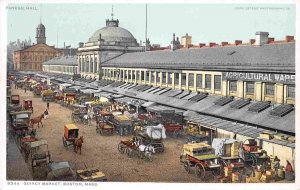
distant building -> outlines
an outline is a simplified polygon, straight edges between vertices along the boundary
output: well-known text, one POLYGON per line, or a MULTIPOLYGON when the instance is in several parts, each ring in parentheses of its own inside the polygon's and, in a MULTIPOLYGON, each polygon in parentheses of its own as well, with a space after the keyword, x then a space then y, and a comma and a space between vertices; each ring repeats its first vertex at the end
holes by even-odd
POLYGON ((185 36, 182 36, 181 40, 181 44, 182 44, 184 48, 188 48, 189 47, 192 45, 192 36, 189 36, 187 32, 185 36))
POLYGON ((23 49, 14 52, 14 70, 19 71, 42 71, 42 63, 51 59, 58 56, 61 56, 61 51, 57 49, 52 46, 47 45, 46 43, 45 26, 41 23, 37 26, 36 33, 36 43, 31 46, 24 46, 23 49))
POLYGON ((78 49, 77 57, 78 61, 78 72, 84 77, 90 77, 98 79, 102 76, 101 68, 101 63, 109 60, 119 56, 125 53, 138 52, 144 51, 144 47, 139 45, 133 35, 127 30, 119 26, 119 20, 114 20, 113 18, 110 20, 106 19, 106 27, 99 29, 89 38, 88 42, 83 44, 81 43, 78 49))

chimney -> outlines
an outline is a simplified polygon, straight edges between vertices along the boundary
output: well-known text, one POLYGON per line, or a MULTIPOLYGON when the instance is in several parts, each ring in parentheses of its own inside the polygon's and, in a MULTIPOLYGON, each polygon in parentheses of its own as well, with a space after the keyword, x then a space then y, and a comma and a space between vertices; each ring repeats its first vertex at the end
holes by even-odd
POLYGON ((200 48, 205 46, 207 44, 203 43, 199 43, 199 46, 200 48))
POLYGON ((250 39, 249 42, 250 44, 254 44, 255 43, 255 39, 250 39))
POLYGON ((286 36, 286 42, 289 42, 294 41, 294 36, 286 36))
POLYGON ((242 40, 235 40, 235 45, 241 45, 242 44, 242 40))
POLYGON ((268 39, 269 33, 267 32, 262 32, 260 31, 255 33, 256 37, 255 45, 259 45, 260 46, 265 44, 268 43, 268 39))
POLYGON ((274 38, 268 38, 268 43, 270 43, 274 42, 274 38))
POLYGON ((210 42, 209 45, 209 47, 212 47, 216 45, 216 43, 212 42, 210 42))
POLYGON ((228 42, 221 42, 221 45, 224 46, 228 45, 228 42))

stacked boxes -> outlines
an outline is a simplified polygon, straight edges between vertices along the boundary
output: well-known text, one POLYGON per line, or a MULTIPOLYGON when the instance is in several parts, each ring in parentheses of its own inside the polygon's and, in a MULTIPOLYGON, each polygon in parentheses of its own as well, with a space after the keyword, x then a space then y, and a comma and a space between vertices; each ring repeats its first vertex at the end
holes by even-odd
POLYGON ((260 181, 255 178, 257 177, 246 177, 246 183, 259 183, 260 181))
POLYGON ((231 157, 238 157, 238 150, 239 144, 240 143, 236 142, 232 144, 231 147, 231 157))
POLYGON ((240 181, 240 173, 239 172, 236 172, 232 173, 232 182, 234 182, 235 183, 240 181))
POLYGON ((224 173, 225 177, 232 177, 232 167, 230 166, 225 166, 224 169, 224 173))
POLYGON ((262 174, 261 179, 260 178, 261 182, 265 183, 269 183, 271 179, 271 176, 270 175, 262 174))
POLYGON ((260 180, 262 175, 261 171, 257 170, 255 170, 255 178, 258 180, 260 180))

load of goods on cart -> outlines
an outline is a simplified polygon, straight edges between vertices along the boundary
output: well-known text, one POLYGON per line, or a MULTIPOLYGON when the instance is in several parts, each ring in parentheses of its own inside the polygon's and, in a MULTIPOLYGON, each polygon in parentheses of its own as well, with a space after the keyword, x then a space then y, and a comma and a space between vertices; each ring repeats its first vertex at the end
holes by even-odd
POLYGON ((196 176, 202 179, 204 179, 207 174, 207 172, 211 172, 214 176, 220 176, 222 173, 223 166, 220 162, 221 158, 217 155, 215 155, 214 150, 209 144, 205 143, 188 143, 183 145, 183 150, 180 156, 180 161, 183 162, 184 168, 187 173, 191 173, 192 169, 193 168, 194 168, 194 172, 196 176))
POLYGON ((205 130, 200 128, 202 127, 198 124, 190 121, 187 121, 185 130, 186 138, 186 142, 205 142, 209 144, 211 144, 212 139, 216 136, 215 135, 212 130, 205 130))

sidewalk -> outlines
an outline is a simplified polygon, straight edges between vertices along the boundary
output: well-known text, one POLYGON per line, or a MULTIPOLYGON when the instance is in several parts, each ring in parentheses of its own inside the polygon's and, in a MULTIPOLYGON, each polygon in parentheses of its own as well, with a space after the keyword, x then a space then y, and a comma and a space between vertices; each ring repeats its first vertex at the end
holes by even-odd
MULTIPOLYGON (((33 180, 32 175, 29 169, 28 165, 25 161, 13 138, 11 136, 11 139, 7 139, 7 159, 6 164, 7 171, 6 176, 6 180, 33 180)), ((8 135, 7 138, 9 138, 8 135)))

